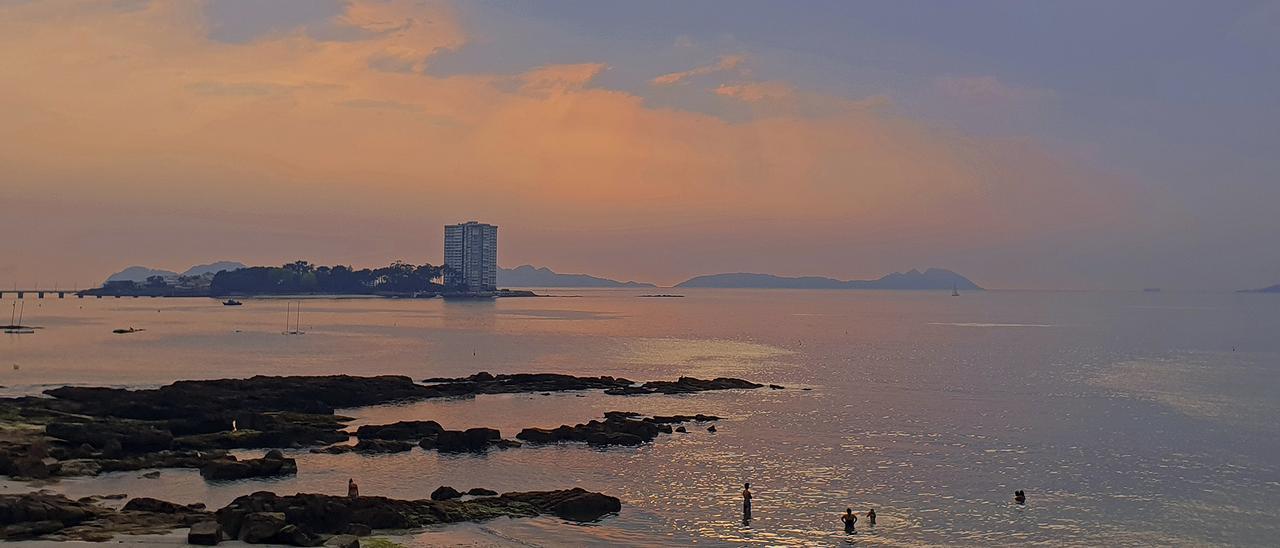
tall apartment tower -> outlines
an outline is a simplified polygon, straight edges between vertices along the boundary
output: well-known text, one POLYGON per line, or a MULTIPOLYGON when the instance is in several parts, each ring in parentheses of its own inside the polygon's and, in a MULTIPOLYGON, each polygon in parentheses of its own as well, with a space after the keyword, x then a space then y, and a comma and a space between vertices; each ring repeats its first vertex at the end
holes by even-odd
POLYGON ((470 291, 496 291, 497 266, 496 262, 497 246, 497 226, 473 221, 445 226, 444 243, 444 263, 454 274, 446 279, 447 284, 461 283, 470 291))

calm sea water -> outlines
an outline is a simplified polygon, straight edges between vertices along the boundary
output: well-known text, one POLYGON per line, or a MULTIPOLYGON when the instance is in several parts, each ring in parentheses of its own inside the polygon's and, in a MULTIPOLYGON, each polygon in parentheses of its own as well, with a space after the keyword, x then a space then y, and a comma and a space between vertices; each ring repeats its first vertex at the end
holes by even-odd
MULTIPOLYGON (((579 445, 522 448, 476 456, 445 456, 423 451, 376 457, 298 454, 300 474, 291 479, 207 484, 193 471, 166 471, 158 481, 126 473, 40 486, 78 496, 118 492, 220 506, 240 494, 262 489, 343 493, 347 477, 357 478, 363 493, 423 499, 438 485, 516 490, 582 487, 619 496, 623 512, 598 524, 574 525, 547 518, 469 524, 401 535, 401 542, 485 545, 629 544, 912 545, 1274 545, 1280 530, 1280 300, 1267 294, 976 292, 954 298, 943 292, 697 290, 679 299, 638 298, 642 292, 615 290, 544 290, 563 297, 470 302, 309 298, 302 303, 302 336, 284 336, 286 300, 253 299, 235 308, 200 299, 27 300, 27 321, 45 327, 34 335, 0 335, 0 384, 9 393, 27 393, 62 384, 149 386, 179 379, 326 373, 456 376, 482 371, 605 374, 640 380, 728 376, 786 385, 788 390, 715 392, 689 396, 507 395, 348 410, 361 424, 432 418, 449 428, 492 426, 512 437, 520 428, 582 422, 613 409, 646 413, 709 413, 725 417, 714 434, 697 427, 639 448, 593 449, 579 445), (880 524, 845 538, 837 515, 847 507, 878 510, 880 524), (741 523, 739 494, 744 480, 754 484, 754 520, 741 523), (1027 490, 1026 507, 1010 504, 1014 489, 1027 490), (115 336, 110 329, 133 326, 147 331, 115 336)), ((6 482, 4 493, 33 486, 6 482)))

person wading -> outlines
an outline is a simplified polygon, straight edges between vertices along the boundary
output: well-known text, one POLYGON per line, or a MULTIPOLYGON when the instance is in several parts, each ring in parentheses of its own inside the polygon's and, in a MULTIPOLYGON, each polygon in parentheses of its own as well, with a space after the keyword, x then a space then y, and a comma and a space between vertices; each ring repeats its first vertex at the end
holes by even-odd
POLYGON ((856 515, 853 513, 851 508, 847 508, 846 513, 841 516, 841 520, 844 526, 844 532, 847 534, 852 534, 856 533, 855 526, 857 519, 856 515))
POLYGON ((359 496, 359 490, 358 486, 353 479, 349 479, 348 484, 348 497, 354 498, 359 496))
POLYGON ((742 492, 743 504, 743 520, 746 521, 751 519, 751 514, 752 494, 750 490, 750 483, 744 483, 744 488, 742 492))

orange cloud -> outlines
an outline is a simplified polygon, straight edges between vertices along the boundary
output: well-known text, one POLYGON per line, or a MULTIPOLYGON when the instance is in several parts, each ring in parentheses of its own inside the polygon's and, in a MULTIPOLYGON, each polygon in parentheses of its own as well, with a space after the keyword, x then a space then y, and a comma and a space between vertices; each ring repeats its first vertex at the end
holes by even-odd
POLYGON ((726 55, 718 58, 714 64, 698 67, 684 71, 674 72, 655 77, 651 81, 652 85, 667 86, 679 83, 693 77, 733 71, 737 69, 746 59, 744 55, 726 55))
MULTIPOLYGON (((883 101, 813 96, 782 82, 725 84, 714 90, 720 96, 755 104, 790 98, 804 103, 736 122, 697 112, 650 107, 636 94, 588 85, 607 67, 600 63, 544 66, 518 75, 433 76, 420 70, 435 51, 459 47, 469 39, 447 4, 354 1, 333 25, 360 29, 359 39, 327 40, 296 31, 237 45, 210 41, 199 4, 155 2, 140 10, 114 11, 91 2, 4 4, 0 9, 0 163, 6 167, 6 204, 44 204, 0 219, 0 228, 11 231, 56 218, 53 244, 80 251, 47 256, 41 251, 25 252, 48 269, 114 269, 126 249, 78 244, 107 225, 146 241, 158 232, 187 243, 130 247, 178 263, 228 256, 253 261, 252 249, 268 262, 343 246, 334 261, 439 260, 437 224, 477 217, 505 225, 503 263, 551 262, 558 267, 666 281, 714 267, 661 260, 677 245, 693 256, 718 257, 726 269, 770 251, 732 242, 773 242, 792 229, 815 238, 776 253, 818 253, 827 273, 869 276, 902 264, 881 265, 847 251, 886 235, 913 240, 921 257, 946 249, 956 240, 998 242, 1083 224, 1095 224, 1125 201, 1115 195, 1099 201, 1081 181, 1092 179, 1026 143, 979 142, 870 107, 883 101), (42 200, 51 190, 90 207, 63 214, 42 200), (619 234, 629 235, 628 253, 617 253, 619 234), (135 209, 185 214, 148 217, 135 209), (697 238, 676 232, 697 225, 697 238), (737 258, 715 254, 740 248, 737 258)), ((739 70, 743 56, 725 56, 712 65, 658 77, 653 83, 667 86, 700 75, 739 70)))

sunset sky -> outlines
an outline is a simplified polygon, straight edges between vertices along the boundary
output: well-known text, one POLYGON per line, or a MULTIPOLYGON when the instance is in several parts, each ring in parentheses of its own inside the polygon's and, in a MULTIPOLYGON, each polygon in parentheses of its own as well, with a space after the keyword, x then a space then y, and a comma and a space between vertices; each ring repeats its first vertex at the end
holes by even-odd
POLYGON ((499 262, 667 284, 700 274, 745 271, 867 279, 907 268, 945 267, 993 288, 1234 289, 1280 283, 1280 1, 916 2, 435 2, 363 0, 0 1, 0 286, 95 285, 112 272, 133 264, 178 270, 215 259, 274 265, 293 260, 373 266, 395 260, 440 263, 442 224, 474 219, 501 225, 499 262))

